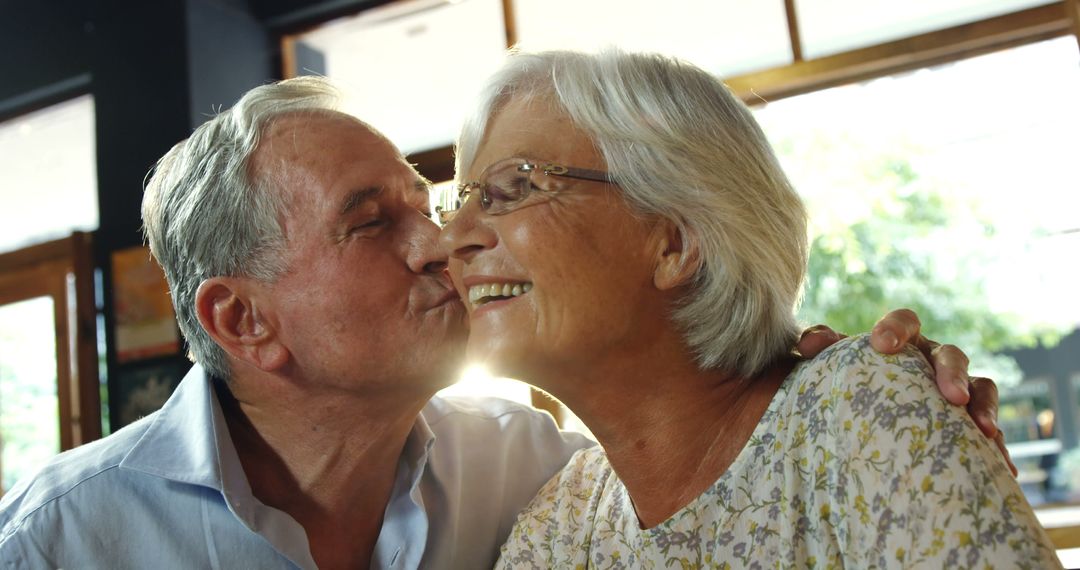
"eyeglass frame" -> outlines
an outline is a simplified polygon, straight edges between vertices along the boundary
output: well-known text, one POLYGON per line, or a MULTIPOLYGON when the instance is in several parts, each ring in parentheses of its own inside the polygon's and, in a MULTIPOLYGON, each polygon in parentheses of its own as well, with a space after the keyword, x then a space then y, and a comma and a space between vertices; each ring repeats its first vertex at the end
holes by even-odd
MULTIPOLYGON (((531 173, 537 171, 546 176, 556 176, 573 179, 606 183, 618 185, 609 173, 605 171, 566 166, 553 163, 542 163, 525 158, 511 157, 497 162, 496 164, 513 160, 524 160, 525 162, 517 167, 518 172, 531 173)), ((487 197, 487 184, 483 184, 478 180, 455 185, 459 206, 451 210, 446 210, 440 205, 435 207, 436 218, 440 225, 445 227, 466 203, 466 196, 480 190, 480 204, 483 211, 487 213, 490 202, 487 197)), ((546 190, 538 185, 530 183, 533 190, 541 192, 554 192, 551 190, 546 190)), ((512 209, 488 215, 500 215, 514 211, 514 207, 512 209)), ((482 179, 486 172, 481 172, 482 179)), ((514 203, 525 199, 524 197, 514 203)))

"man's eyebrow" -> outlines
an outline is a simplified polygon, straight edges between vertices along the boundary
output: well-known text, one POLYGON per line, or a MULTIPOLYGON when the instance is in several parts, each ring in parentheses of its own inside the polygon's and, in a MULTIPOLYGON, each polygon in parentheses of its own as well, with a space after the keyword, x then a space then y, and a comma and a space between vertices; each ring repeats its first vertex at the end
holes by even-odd
POLYGON ((385 190, 381 187, 369 187, 363 189, 357 190, 349 193, 343 201, 340 211, 340 215, 344 215, 348 213, 365 202, 376 197, 385 190))
POLYGON ((414 193, 422 196, 425 206, 419 209, 427 215, 430 215, 431 207, 431 200, 434 184, 429 180, 422 176, 420 176, 413 184, 414 193))
POLYGON ((433 183, 425 177, 421 176, 414 183, 414 190, 418 192, 430 193, 433 187, 433 183))

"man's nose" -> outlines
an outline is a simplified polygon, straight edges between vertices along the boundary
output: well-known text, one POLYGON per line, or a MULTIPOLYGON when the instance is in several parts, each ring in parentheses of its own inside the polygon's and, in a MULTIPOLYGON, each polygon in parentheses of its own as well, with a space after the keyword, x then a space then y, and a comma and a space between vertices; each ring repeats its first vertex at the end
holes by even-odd
POLYGON ((408 264, 411 270, 417 273, 434 274, 446 271, 448 261, 447 256, 440 243, 438 226, 427 217, 420 214, 413 227, 413 234, 410 239, 410 243, 408 264))

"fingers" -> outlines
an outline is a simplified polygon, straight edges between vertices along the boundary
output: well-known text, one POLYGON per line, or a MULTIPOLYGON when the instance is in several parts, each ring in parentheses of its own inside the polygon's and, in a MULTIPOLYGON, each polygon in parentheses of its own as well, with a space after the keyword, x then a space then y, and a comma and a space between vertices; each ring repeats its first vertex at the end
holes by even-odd
POLYGON ((968 411, 983 434, 993 439, 995 444, 1006 461, 1014 477, 1018 476, 1018 469, 1012 460, 1005 444, 1004 434, 997 426, 997 413, 999 405, 999 397, 996 385, 990 378, 972 378, 971 389, 971 400, 968 406, 968 411))
MULTIPOLYGON (((935 372, 935 379, 939 389, 948 401, 955 405, 966 405, 970 399, 969 386, 971 382, 967 371, 969 362, 967 356, 954 345, 938 345, 930 351, 930 363, 935 372)), ((996 399, 994 406, 996 411, 996 399)))
POLYGON ((1003 432, 998 431, 998 432, 994 438, 995 443, 1005 459, 1015 479, 1019 474, 1018 469, 1013 462, 1005 444, 1004 436, 1003 432))
POLYGON ((994 437, 1000 433, 997 421, 997 416, 999 405, 999 397, 995 382, 987 378, 973 378, 970 387, 970 400, 967 405, 969 413, 981 431, 988 437, 994 437))
POLYGON ((806 329, 802 334, 797 344, 796 348, 798 352, 803 358, 810 359, 815 357, 823 350, 846 336, 838 333, 834 331, 826 325, 820 324, 806 329))
POLYGON ((913 344, 926 356, 935 372, 935 378, 940 391, 951 404, 964 405, 970 401, 968 369, 968 359, 964 353, 953 345, 940 345, 920 335, 921 324, 917 315, 909 309, 899 309, 890 312, 875 324, 871 334, 870 343, 877 351, 887 354, 895 354, 901 351, 905 344, 913 344))
POLYGON ((918 345, 918 341, 922 338, 920 334, 921 324, 917 315, 909 309, 899 309, 890 312, 877 322, 871 332, 871 344, 877 351, 888 354, 894 354, 899 352, 905 344, 910 343, 918 345))

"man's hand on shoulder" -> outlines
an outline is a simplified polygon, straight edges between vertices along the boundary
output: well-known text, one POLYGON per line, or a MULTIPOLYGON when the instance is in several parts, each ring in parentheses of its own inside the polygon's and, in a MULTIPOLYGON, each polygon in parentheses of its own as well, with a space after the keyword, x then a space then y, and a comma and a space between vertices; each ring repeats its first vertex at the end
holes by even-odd
MULTIPOLYGON (((984 435, 994 440, 1015 476, 1018 472, 1005 447, 1003 435, 997 425, 998 391, 993 380, 986 378, 971 378, 968 373, 969 358, 955 345, 943 345, 921 335, 921 324, 917 315, 909 309, 899 309, 890 312, 877 322, 871 332, 871 345, 878 351, 885 354, 897 354, 907 343, 918 348, 933 367, 938 388, 947 401, 955 405, 964 406, 984 435)), ((826 325, 821 324, 805 329, 797 346, 797 352, 807 359, 813 358, 823 350, 846 336, 836 332, 826 325)))

